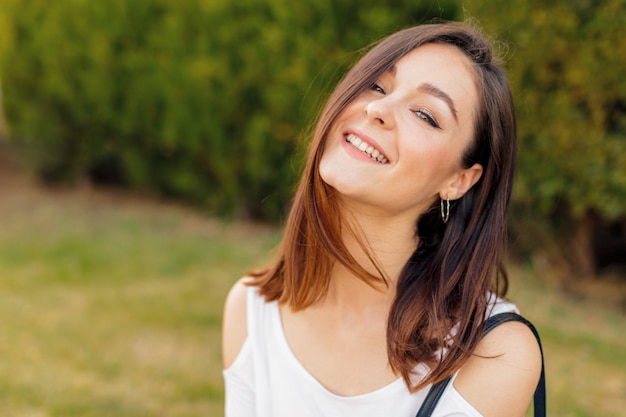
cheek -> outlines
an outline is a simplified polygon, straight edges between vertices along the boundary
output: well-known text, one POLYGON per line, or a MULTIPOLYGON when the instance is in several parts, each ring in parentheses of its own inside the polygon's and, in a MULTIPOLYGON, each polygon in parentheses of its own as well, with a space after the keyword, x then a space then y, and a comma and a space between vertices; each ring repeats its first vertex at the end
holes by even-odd
POLYGON ((425 141, 410 144, 405 151, 400 153, 409 156, 405 162, 405 168, 411 170, 417 171, 430 177, 442 176, 446 176, 458 167, 460 158, 457 150, 450 146, 448 146, 438 138, 433 140, 429 139, 425 141))

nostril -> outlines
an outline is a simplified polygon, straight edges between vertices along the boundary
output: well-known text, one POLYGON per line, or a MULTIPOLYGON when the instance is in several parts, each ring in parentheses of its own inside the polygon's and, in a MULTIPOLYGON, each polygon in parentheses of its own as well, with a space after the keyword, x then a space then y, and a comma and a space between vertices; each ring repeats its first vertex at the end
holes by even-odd
POLYGON ((365 105, 365 111, 367 118, 371 121, 369 122, 377 124, 380 126, 390 126, 390 118, 392 115, 387 113, 390 111, 387 104, 382 102, 384 100, 373 100, 365 105))

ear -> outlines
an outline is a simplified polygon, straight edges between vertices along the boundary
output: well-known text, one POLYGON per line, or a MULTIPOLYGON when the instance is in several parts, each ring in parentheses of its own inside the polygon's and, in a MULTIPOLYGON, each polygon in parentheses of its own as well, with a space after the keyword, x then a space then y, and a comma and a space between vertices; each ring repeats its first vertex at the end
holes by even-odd
POLYGON ((476 184, 481 177, 483 172, 483 166, 477 163, 472 166, 473 167, 462 169, 454 174, 450 181, 447 184, 440 192, 440 198, 445 199, 456 200, 460 198, 475 184, 476 184))

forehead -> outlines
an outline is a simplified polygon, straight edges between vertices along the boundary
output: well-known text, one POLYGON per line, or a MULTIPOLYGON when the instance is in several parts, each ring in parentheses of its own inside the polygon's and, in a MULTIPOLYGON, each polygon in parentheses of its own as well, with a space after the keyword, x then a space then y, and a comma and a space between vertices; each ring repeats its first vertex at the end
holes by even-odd
POLYGON ((473 63, 467 55, 459 48, 450 44, 437 42, 423 44, 408 52, 395 63, 390 70, 392 73, 396 73, 398 66, 407 67, 404 69, 419 70, 421 66, 425 69, 436 67, 443 75, 452 74, 460 75, 462 72, 466 75, 470 82, 473 82, 475 75, 475 71, 473 67, 473 63))
POLYGON ((414 84, 416 88, 423 84, 428 84, 436 87, 450 96, 460 110, 464 109, 471 116, 478 104, 478 90, 476 86, 476 72, 470 59, 457 47, 443 43, 427 43, 414 49, 402 57, 390 70, 399 82, 405 82, 410 85, 414 84))

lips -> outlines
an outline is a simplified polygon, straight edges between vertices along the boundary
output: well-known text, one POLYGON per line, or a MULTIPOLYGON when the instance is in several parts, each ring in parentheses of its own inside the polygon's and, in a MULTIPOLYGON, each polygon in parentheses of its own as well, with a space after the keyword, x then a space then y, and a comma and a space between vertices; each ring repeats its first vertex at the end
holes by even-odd
POLYGON ((367 155, 373 160, 382 164, 387 164, 389 162, 386 157, 377 149, 354 134, 350 133, 345 136, 347 142, 356 149, 362 152, 367 155))

